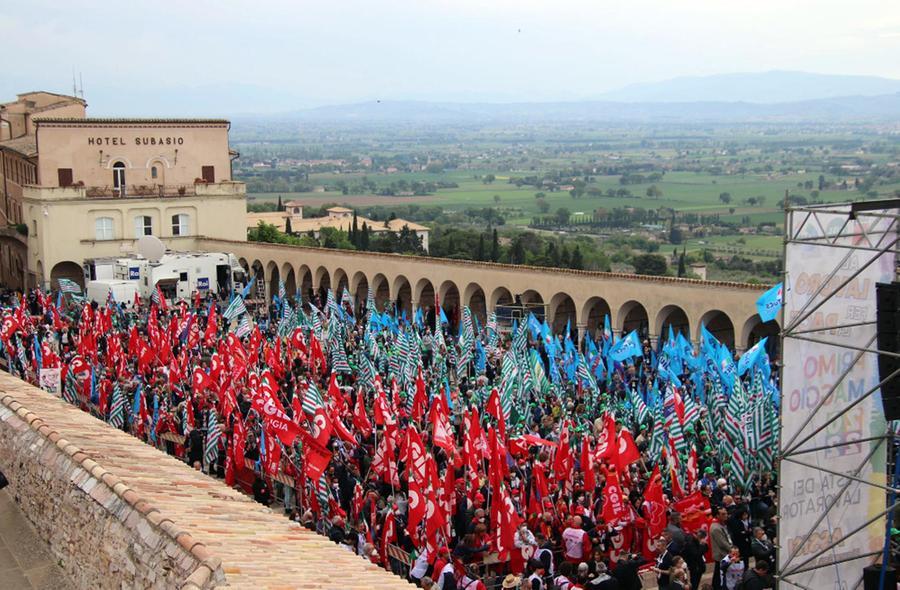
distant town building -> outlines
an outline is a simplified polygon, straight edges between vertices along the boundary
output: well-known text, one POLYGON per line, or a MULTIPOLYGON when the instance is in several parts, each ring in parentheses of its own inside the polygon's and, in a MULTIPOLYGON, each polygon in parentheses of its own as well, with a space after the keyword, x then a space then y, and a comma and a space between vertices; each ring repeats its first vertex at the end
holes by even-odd
POLYGON ((230 150, 228 140, 229 121, 218 119, 114 119, 86 118, 84 99, 44 92, 20 94, 15 102, 0 105, 0 193, 6 224, 18 224, 20 234, 25 233, 26 264, 19 281, 5 283, 20 287, 38 285, 49 287, 57 278, 69 278, 84 286, 83 261, 88 258, 119 256, 133 252, 137 238, 154 234, 172 249, 192 250, 197 237, 245 240, 246 191, 243 183, 232 181, 231 164, 237 153, 230 150))
MULTIPOLYGON (((251 229, 257 226, 260 222, 273 225, 281 231, 286 231, 287 222, 289 218, 293 234, 306 234, 310 232, 318 239, 321 228, 332 228, 347 232, 352 228, 353 210, 349 208, 336 206, 326 210, 327 215, 323 217, 303 218, 303 206, 297 201, 289 201, 285 206, 286 211, 278 212, 247 212, 247 228, 251 229)), ((413 222, 397 218, 389 221, 379 221, 357 215, 357 225, 360 230, 364 223, 375 234, 389 231, 398 233, 405 227, 414 232, 421 240, 423 248, 427 252, 429 248, 429 240, 430 228, 413 222)))

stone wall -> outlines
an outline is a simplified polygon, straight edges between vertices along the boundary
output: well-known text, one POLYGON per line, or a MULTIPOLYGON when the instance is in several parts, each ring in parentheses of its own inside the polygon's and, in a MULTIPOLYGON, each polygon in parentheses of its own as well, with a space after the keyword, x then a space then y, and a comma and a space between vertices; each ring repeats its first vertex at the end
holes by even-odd
POLYGON ((0 468, 10 481, 9 491, 50 549, 72 583, 80 588, 183 588, 194 590, 213 587, 225 581, 220 559, 210 556, 205 546, 196 542, 192 535, 180 529, 117 477, 99 465, 94 459, 63 437, 8 394, 0 391, 0 468))

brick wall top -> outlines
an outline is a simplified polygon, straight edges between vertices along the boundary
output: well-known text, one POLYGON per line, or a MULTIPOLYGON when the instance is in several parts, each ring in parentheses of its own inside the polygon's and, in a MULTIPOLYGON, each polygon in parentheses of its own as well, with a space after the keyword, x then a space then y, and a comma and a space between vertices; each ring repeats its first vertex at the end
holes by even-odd
POLYGON ((155 525, 171 535, 202 564, 186 582, 184 588, 209 587, 212 572, 220 563, 228 586, 235 588, 383 589, 410 588, 408 583, 257 503, 222 482, 192 469, 183 463, 47 393, 4 373, 0 373, 0 404, 18 415, 33 430, 53 443, 155 525))

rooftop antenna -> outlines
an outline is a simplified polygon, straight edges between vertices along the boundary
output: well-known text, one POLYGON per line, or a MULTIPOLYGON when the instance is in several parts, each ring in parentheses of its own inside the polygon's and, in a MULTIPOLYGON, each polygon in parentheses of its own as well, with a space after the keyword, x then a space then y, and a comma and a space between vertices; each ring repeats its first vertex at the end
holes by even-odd
POLYGON ((84 97, 83 82, 82 72, 80 71, 79 71, 79 91, 80 97, 83 101, 84 97))

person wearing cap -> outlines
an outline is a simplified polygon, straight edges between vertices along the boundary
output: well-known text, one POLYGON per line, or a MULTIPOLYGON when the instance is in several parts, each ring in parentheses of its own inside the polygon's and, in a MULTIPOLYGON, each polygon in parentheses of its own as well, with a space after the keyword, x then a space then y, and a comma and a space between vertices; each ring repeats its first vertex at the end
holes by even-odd
MULTIPOLYGON (((717 484, 716 485, 715 471, 713 467, 708 466, 703 469, 703 476, 700 480, 699 484, 700 486, 707 485, 710 489, 714 488, 717 484)), ((707 449, 710 447, 706 447, 707 449)))

